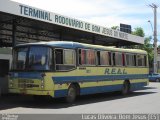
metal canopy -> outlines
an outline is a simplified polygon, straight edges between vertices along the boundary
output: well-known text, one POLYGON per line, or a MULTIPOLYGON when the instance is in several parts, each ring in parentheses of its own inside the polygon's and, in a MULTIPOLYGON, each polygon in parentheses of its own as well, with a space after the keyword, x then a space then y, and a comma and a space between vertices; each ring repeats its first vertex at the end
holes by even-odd
MULTIPOLYGON (((19 14, 21 13, 16 13, 15 10, 19 9, 14 7, 19 7, 21 4, 5 0, 1 0, 3 1, 0 1, 0 47, 10 47, 15 45, 16 44, 32 42, 47 41, 72 41, 84 43, 95 44, 103 45, 108 46, 114 45, 117 46, 121 46, 139 44, 143 44, 144 40, 143 38, 118 31, 106 28, 102 28, 101 26, 95 25, 101 29, 105 29, 110 31, 111 32, 119 34, 123 34, 127 36, 126 38, 121 38, 121 36, 117 36, 109 35, 107 31, 107 34, 102 34, 103 31, 91 31, 90 29, 86 30, 83 28, 77 28, 73 26, 69 26, 62 24, 58 23, 56 24, 55 22, 46 20, 42 20, 39 18, 34 18, 34 16, 28 16, 19 14), (15 8, 14 13, 10 11, 5 10, 5 8, 9 8, 12 7, 11 10, 15 8)), ((57 19, 55 18, 56 14, 47 12, 49 16, 50 15, 54 14, 55 15, 53 18, 50 16, 49 20, 50 19, 57 19)), ((93 24, 87 23, 88 26, 89 24, 93 26, 93 24)), ((22 6, 20 10, 22 14, 22 6)), ((28 9, 32 9, 29 6, 28 9)), ((82 25, 83 21, 80 21, 82 25)), ((86 25, 86 22, 84 22, 84 25, 86 25)), ((35 9, 34 7, 33 10, 35 9)))

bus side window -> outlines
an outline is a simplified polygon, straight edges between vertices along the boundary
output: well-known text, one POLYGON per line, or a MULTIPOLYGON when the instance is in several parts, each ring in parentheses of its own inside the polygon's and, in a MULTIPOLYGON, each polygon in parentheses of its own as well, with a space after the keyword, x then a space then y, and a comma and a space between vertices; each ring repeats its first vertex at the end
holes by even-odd
POLYGON ((56 49, 55 52, 55 65, 56 63, 55 67, 56 65, 56 70, 59 71, 65 71, 70 70, 74 68, 75 68, 76 64, 75 59, 75 50, 67 49, 56 49))
POLYGON ((82 48, 81 53, 81 65, 86 64, 86 50, 83 50, 82 48))
POLYGON ((79 54, 78 59, 79 57, 78 61, 80 65, 82 64, 81 61, 81 49, 78 50, 78 56, 79 54))
POLYGON ((134 66, 137 66, 137 57, 138 56, 134 55, 134 66))
POLYGON ((79 50, 79 64, 82 65, 86 64, 86 51, 88 50, 80 49, 79 50))
POLYGON ((136 66, 136 55, 135 54, 127 53, 126 54, 126 66, 136 66))
POLYGON ((125 66, 125 55, 126 54, 122 53, 122 65, 125 66))
POLYGON ((95 50, 89 49, 80 49, 79 52, 79 65, 91 66, 96 65, 96 61, 95 50))
POLYGON ((122 53, 116 52, 114 53, 113 54, 113 65, 118 66, 122 66, 123 64, 123 60, 122 53))
POLYGON ((109 57, 109 65, 112 65, 111 53, 111 52, 108 53, 109 57))
POLYGON ((95 51, 91 49, 89 49, 88 51, 87 49, 87 54, 86 58, 88 66, 89 65, 95 65, 96 63, 95 51))
POLYGON ((137 57, 138 66, 143 67, 147 66, 147 65, 146 62, 147 64, 146 59, 146 55, 138 54, 137 57))
POLYGON ((55 57, 56 55, 55 59, 56 57, 56 64, 63 64, 63 50, 61 49, 57 49, 55 52, 55 57))
POLYGON ((111 65, 111 63, 110 52, 106 51, 100 51, 99 56, 99 65, 107 66, 111 65))
POLYGON ((97 51, 97 64, 100 65, 100 51, 97 51))
POLYGON ((111 54, 112 58, 112 65, 115 66, 115 53, 113 53, 111 54))
POLYGON ((147 66, 147 56, 145 54, 144 59, 144 66, 147 66))

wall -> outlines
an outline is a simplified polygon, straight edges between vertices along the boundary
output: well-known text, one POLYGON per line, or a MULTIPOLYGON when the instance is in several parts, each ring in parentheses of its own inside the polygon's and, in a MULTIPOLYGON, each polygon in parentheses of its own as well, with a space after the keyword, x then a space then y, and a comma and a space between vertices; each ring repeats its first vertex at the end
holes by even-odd
MULTIPOLYGON (((10 63, 9 68, 10 69, 11 68, 12 58, 12 49, 10 48, 0 48, 0 60, 9 60, 9 65, 10 63)), ((0 76, 0 94, 4 94, 8 93, 8 76, 6 75, 4 76, 0 76)), ((4 70, 3 69, 3 66, 1 64, 0 69, 4 70)))

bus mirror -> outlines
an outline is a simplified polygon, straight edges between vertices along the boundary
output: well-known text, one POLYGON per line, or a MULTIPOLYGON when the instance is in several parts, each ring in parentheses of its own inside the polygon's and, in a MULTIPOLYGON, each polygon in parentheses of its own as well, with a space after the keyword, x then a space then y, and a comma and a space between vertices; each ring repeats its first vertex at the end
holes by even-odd
POLYGON ((41 65, 44 65, 46 61, 46 57, 44 56, 42 56, 41 61, 41 65))

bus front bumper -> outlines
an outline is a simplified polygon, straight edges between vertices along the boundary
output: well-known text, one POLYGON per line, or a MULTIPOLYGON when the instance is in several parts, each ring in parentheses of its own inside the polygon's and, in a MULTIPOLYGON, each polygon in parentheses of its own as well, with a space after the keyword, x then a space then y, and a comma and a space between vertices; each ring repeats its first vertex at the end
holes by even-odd
POLYGON ((52 97, 54 97, 54 92, 53 91, 45 90, 37 90, 23 89, 9 89, 9 93, 13 93, 27 95, 44 95, 48 96, 48 95, 52 97))

